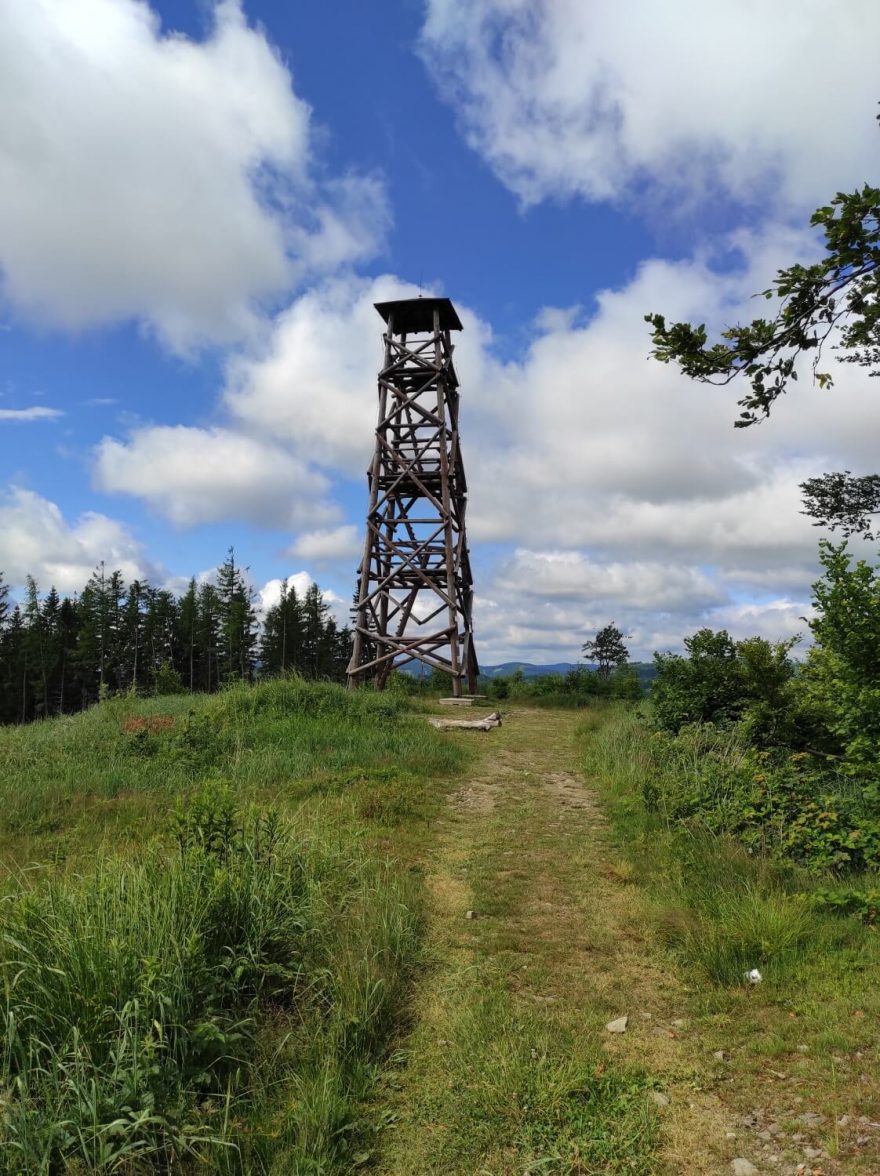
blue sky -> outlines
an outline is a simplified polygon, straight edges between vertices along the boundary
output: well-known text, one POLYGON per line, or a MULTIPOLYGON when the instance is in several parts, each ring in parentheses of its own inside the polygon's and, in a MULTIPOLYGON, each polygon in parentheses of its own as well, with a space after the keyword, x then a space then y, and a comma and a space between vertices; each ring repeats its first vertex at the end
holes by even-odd
POLYGON ((451 295, 465 320, 457 357, 477 594, 476 632, 481 659, 574 660, 585 637, 612 618, 628 630, 636 656, 676 645, 701 624, 782 637, 803 629, 818 534, 798 512, 797 482, 830 467, 870 471, 878 413, 860 372, 843 367, 832 396, 806 386, 760 430, 734 432, 735 394, 693 386, 647 359, 646 311, 659 310, 720 325, 747 314, 777 267, 816 250, 806 226, 810 210, 836 190, 878 178, 874 67, 880 10, 867 0, 848 0, 831 25, 817 0, 779 0, 770 11, 747 0, 586 3, 582 0, 388 0, 383 4, 107 0, 38 0, 1 7, 0 248, 0 566, 15 585, 30 571, 44 588, 78 589, 98 559, 165 584, 208 571, 232 543, 267 602, 285 575, 315 580, 344 606, 354 586, 382 325, 371 302, 424 289, 451 295))

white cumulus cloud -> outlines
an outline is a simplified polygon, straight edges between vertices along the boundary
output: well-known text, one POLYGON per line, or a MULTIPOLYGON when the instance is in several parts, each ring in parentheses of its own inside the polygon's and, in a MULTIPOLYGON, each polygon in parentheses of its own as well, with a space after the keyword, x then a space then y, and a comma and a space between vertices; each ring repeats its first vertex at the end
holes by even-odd
POLYGON ((9 486, 0 496, 0 567, 8 584, 21 587, 27 575, 32 575, 44 591, 53 585, 63 594, 80 591, 100 561, 104 560, 108 568, 121 570, 126 580, 152 576, 154 572, 139 543, 123 523, 96 512, 86 512, 73 522, 68 522, 57 504, 26 488, 9 486))
POLYGON ((359 529, 354 525, 346 524, 334 528, 304 532, 298 536, 290 549, 289 554, 320 565, 355 560, 361 551, 363 539, 359 529))
POLYGON ((210 30, 201 42, 162 29, 157 14, 141 0, 0 0, 0 106, 0 273, 4 297, 19 312, 43 324, 74 328, 132 318, 147 324, 172 348, 183 351, 206 341, 230 342, 254 331, 256 300, 284 289, 307 272, 361 258, 374 250, 388 223, 384 188, 375 178, 350 175, 317 185, 310 168, 310 109, 293 91, 290 72, 261 30, 248 25, 238 0, 219 0, 208 8, 210 30))
POLYGON ((377 407, 376 376, 382 362, 381 321, 372 303, 395 298, 415 297, 419 290, 395 277, 385 276, 374 279, 348 277, 329 281, 309 290, 276 317, 269 341, 261 351, 232 358, 228 366, 225 407, 244 427, 273 433, 313 461, 350 475, 364 474, 372 452, 377 407))
POLYGON ((96 450, 95 478, 100 490, 138 496, 180 527, 240 518, 262 527, 290 528, 302 520, 332 519, 335 512, 326 502, 327 480, 279 446, 229 430, 180 426, 150 426, 134 431, 127 442, 105 437, 96 450))
POLYGON ((572 195, 600 201, 647 189, 679 196, 718 192, 748 202, 774 195, 786 206, 814 205, 828 198, 829 175, 840 189, 863 183, 878 151, 873 114, 876 101, 876 46, 880 39, 880 7, 872 0, 849 0, 830 12, 823 0, 715 0, 599 1, 589 0, 429 0, 421 42, 421 56, 455 113, 471 146, 484 156, 501 180, 526 203, 572 195))

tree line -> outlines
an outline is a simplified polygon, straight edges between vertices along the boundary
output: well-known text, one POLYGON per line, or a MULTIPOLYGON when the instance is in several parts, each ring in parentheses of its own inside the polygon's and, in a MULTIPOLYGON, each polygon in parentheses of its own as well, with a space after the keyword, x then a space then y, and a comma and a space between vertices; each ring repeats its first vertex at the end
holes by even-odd
POLYGON ((182 596, 137 579, 126 584, 120 570, 108 571, 102 561, 79 594, 61 597, 54 586, 43 596, 34 577, 27 576, 24 599, 15 603, 0 572, 0 722, 15 723, 78 711, 107 696, 131 691, 142 694, 215 691, 225 683, 294 671, 312 678, 342 679, 351 646, 349 629, 338 627, 316 584, 300 596, 287 580, 283 583, 279 602, 267 610, 260 628, 249 583, 231 548, 212 582, 191 580, 182 596))

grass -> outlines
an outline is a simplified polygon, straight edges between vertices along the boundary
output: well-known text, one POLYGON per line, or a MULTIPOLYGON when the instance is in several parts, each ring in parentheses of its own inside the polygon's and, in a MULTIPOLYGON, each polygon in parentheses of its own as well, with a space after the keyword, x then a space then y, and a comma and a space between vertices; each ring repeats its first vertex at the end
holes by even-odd
POLYGON ((354 1121, 400 1018, 419 951, 421 898, 418 875, 409 870, 411 850, 468 754, 441 738, 397 699, 290 680, 195 699, 117 700, 78 716, 0 732, 6 773, 0 782, 5 878, 0 914, 3 1049, 0 1076, 0 1165, 11 1172, 186 1170, 233 1172, 333 1173, 350 1169, 354 1121))
POLYGON ((11 1173, 187 1171, 332 1176, 361 1169, 382 1176, 495 1176, 535 1172, 566 1176, 725 1172, 736 1154, 769 1165, 761 1125, 773 1122, 781 1172, 815 1146, 825 1175, 880 1171, 874 1123, 880 1104, 876 1036, 880 942, 872 927, 822 912, 812 900, 824 883, 711 834, 690 832, 645 810, 645 787, 663 766, 635 713, 612 705, 581 712, 516 707, 490 736, 434 732, 402 699, 289 680, 198 698, 113 701, 80 716, 0 732, 0 847, 4 868, 0 909, 0 1013, 3 1024, 0 1088, 0 1169, 11 1173), (608 1034, 605 1024, 627 1012, 627 1034, 608 1034), (764 975, 757 987, 742 978, 754 966, 764 975), (583 785, 585 763, 602 807, 583 785))
MULTIPOLYGON (((880 994, 870 979, 880 965, 880 938, 873 927, 822 912, 813 899, 831 881, 749 851, 736 841, 665 820, 645 807, 645 789, 656 773, 666 771, 645 723, 636 712, 620 710, 582 730, 585 763, 609 814, 618 851, 645 901, 645 916, 691 990, 687 1010, 706 1056, 722 1049, 726 1060, 713 1071, 706 1065, 700 1081, 723 1099, 733 1115, 754 1120, 754 1132, 772 1119, 787 1123, 787 1133, 772 1146, 785 1160, 803 1159, 799 1144, 784 1141, 798 1133, 799 1115, 809 1110, 820 1121, 798 1134, 826 1152, 824 1172, 874 1172, 880 1169, 880 1143, 875 1132, 857 1128, 858 1119, 875 1121, 880 1103, 876 1037, 866 1028, 880 1016, 880 994), (744 973, 758 967, 763 981, 753 987, 744 973)), ((752 1138, 755 1148, 767 1146, 752 1138)))
POLYGON ((437 841, 427 864, 428 922, 424 975, 415 995, 413 1030, 400 1044, 393 1067, 383 1077, 377 1098, 388 1119, 372 1143, 377 1171, 390 1176, 462 1176, 516 1174, 657 1173, 658 1117, 649 1092, 655 1081, 640 1063, 616 1059, 604 1023, 623 1012, 617 938, 607 904, 597 901, 596 870, 603 846, 588 834, 596 814, 585 806, 583 784, 573 772, 572 732, 577 721, 572 712, 518 708, 491 741, 482 742, 466 785, 438 820, 437 841))
POLYGON ((92 1171, 113 1170, 134 1157, 165 1169, 186 1156, 203 1166, 217 1164, 227 1148, 252 1172, 268 1151, 285 1153, 286 1171, 307 1171, 339 1160, 344 1139, 339 1130, 363 1084, 363 1069, 378 1055, 392 1021, 416 948, 416 918, 402 881, 334 827, 306 831, 287 828, 270 815, 242 823, 223 797, 209 836, 203 836, 206 800, 187 815, 179 853, 169 855, 155 846, 134 860, 107 860, 88 876, 23 881, 18 893, 7 898, 0 923, 4 1042, 5 1150, 15 1171, 53 1171, 74 1157, 92 1171), (298 1091, 280 1116, 258 1059, 257 1034, 273 1026, 272 1082, 298 1091))
POLYGON ((283 806, 297 805, 309 797, 349 791, 361 784, 405 782, 454 774, 464 761, 463 753, 413 720, 406 700, 364 691, 352 696, 339 687, 290 679, 266 683, 257 688, 235 686, 214 696, 176 696, 147 700, 120 698, 101 704, 80 715, 19 727, 0 727, 0 863, 64 857, 85 847, 89 854, 102 831, 113 844, 139 841, 152 812, 163 810, 207 777, 227 781, 239 796, 283 806))

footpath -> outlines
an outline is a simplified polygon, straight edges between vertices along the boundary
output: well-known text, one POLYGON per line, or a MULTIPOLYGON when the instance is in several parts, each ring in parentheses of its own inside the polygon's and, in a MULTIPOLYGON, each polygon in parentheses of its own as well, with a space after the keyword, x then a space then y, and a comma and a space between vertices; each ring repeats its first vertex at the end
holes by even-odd
POLYGON ((738 1151, 729 1115, 716 1094, 703 1091, 701 1047, 688 1036, 687 996, 649 932, 645 900, 631 882, 580 767, 578 733, 585 721, 583 712, 514 708, 497 732, 452 735, 478 744, 473 768, 432 829, 424 860, 428 893, 426 966, 414 993, 411 1031, 390 1060, 379 1088, 380 1123, 370 1164, 386 1176, 504 1176, 516 1173, 730 1173, 738 1151))

